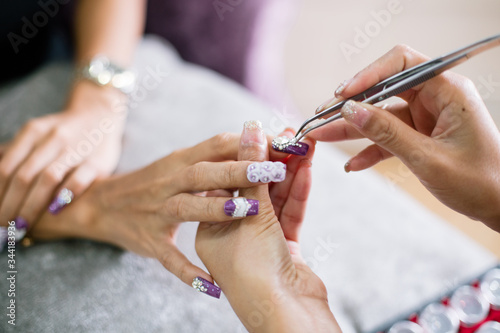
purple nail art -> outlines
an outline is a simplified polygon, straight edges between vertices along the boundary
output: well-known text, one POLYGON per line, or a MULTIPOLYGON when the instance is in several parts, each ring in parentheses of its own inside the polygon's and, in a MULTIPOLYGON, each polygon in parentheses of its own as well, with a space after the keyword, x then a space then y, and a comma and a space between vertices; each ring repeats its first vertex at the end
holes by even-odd
POLYGON ((273 162, 265 161, 267 162, 255 163, 251 164, 247 169, 247 178, 250 182, 255 183, 260 182, 264 183, 275 182, 281 182, 285 180, 286 174, 286 165, 281 162, 273 162))
POLYGON ((15 236, 16 242, 18 242, 22 240, 26 234, 28 227, 28 223, 25 219, 21 217, 18 217, 14 220, 15 224, 15 230, 16 228, 15 236))
POLYGON ((244 198, 234 198, 227 201, 224 206, 224 211, 227 216, 237 217, 241 217, 252 216, 257 215, 259 211, 259 200, 248 200, 244 198))
POLYGON ((194 289, 198 291, 206 294, 215 298, 220 298, 221 290, 221 289, 210 282, 200 277, 197 277, 193 279, 192 286, 194 289))
POLYGON ((290 154, 302 156, 306 155, 309 149, 309 145, 303 142, 293 142, 290 138, 284 137, 276 137, 272 142, 272 147, 274 150, 290 154))
POLYGON ((72 192, 68 189, 65 188, 60 191, 58 195, 50 204, 48 209, 51 214, 55 215, 59 213, 63 208, 72 202, 74 196, 72 192))

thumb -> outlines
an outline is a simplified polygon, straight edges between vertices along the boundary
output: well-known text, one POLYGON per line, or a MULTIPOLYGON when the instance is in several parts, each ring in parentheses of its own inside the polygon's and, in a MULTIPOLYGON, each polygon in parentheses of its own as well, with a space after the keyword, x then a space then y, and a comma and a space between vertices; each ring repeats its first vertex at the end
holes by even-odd
POLYGON ((353 101, 348 101, 341 110, 341 114, 347 122, 353 126, 365 137, 369 139, 379 146, 401 159, 408 167, 413 168, 417 167, 416 163, 420 163, 424 160, 421 158, 427 156, 434 146, 434 142, 427 136, 418 132, 394 115, 389 112, 369 104, 357 103, 353 101))

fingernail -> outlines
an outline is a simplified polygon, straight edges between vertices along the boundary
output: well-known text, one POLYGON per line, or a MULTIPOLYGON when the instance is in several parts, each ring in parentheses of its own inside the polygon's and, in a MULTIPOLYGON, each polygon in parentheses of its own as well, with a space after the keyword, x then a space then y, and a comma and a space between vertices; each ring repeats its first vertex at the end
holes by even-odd
POLYGON ((210 282, 200 277, 197 277, 193 279, 192 286, 194 289, 202 293, 204 293, 215 298, 220 299, 221 289, 210 282))
POLYGON ((264 144, 266 140, 262 129, 262 125, 260 121, 259 121, 253 120, 255 121, 246 121, 244 124, 244 130, 242 136, 242 142, 245 144, 254 144, 252 143, 260 144, 264 144))
POLYGON ((282 136, 284 137, 275 137, 272 142, 272 148, 277 151, 295 155, 305 156, 309 149, 309 145, 303 142, 299 142, 293 143, 290 138, 282 136))
POLYGON ((28 227, 28 223, 25 219, 21 217, 17 217, 14 221, 15 233, 15 238, 16 242, 18 242, 22 240, 26 234, 28 227))
POLYGON ((244 218, 244 217, 257 215, 259 211, 259 201, 250 199, 242 198, 234 198, 227 201, 224 206, 224 211, 227 216, 231 216, 235 218, 244 218))
POLYGON ((339 86, 336 90, 335 93, 336 98, 341 97, 342 94, 348 85, 351 83, 352 79, 350 80, 344 80, 339 86))
POLYGON ((59 213, 63 208, 71 203, 74 197, 73 193, 71 190, 64 188, 59 193, 57 197, 53 200, 49 206, 48 210, 51 214, 55 215, 59 213))
POLYGON ((351 161, 349 161, 344 165, 344 169, 346 173, 348 173, 352 170, 350 170, 351 161))
POLYGON ((327 101, 322 104, 317 108, 315 113, 317 114, 334 105, 338 99, 335 97, 328 99, 327 101))
POLYGON ((260 182, 264 183, 275 182, 281 182, 285 180, 286 174, 287 169, 285 164, 281 162, 273 162, 267 161, 265 162, 259 162, 251 164, 247 169, 247 178, 250 182, 255 183, 260 182))
POLYGON ((366 109, 359 104, 352 101, 347 101, 349 102, 345 103, 341 111, 343 117, 350 123, 359 128, 363 128, 366 123, 371 115, 371 113, 366 109))

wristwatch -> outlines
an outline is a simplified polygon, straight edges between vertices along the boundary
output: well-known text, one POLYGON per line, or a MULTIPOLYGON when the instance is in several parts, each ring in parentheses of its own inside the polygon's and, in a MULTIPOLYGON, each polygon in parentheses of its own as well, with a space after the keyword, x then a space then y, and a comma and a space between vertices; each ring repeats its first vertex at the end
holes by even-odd
POLYGON ((136 82, 136 76, 132 71, 124 69, 113 63, 105 56, 99 55, 91 59, 91 60, 88 64, 83 66, 80 71, 81 77, 90 81, 100 86, 111 86, 121 91, 126 94, 130 94, 134 90, 136 82))

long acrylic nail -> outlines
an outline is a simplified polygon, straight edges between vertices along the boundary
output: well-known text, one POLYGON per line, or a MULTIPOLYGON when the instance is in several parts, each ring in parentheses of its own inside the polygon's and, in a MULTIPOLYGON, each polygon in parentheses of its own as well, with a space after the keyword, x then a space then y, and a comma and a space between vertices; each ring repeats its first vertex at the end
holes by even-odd
POLYGON ((352 79, 351 80, 347 80, 343 81, 335 91, 335 95, 337 98, 340 97, 349 84, 351 83, 352 79))
POLYGON ((15 238, 16 242, 18 242, 22 240, 26 234, 27 232, 28 227, 28 223, 25 219, 21 217, 17 217, 14 221, 15 229, 15 238))
POLYGON ((338 98, 334 97, 329 99, 318 107, 315 112, 316 114, 319 113, 332 106, 337 102, 338 98))
POLYGON ((253 120, 255 121, 246 121, 244 124, 244 128, 242 136, 242 142, 245 144, 264 144, 266 141, 261 122, 259 121, 253 120))
POLYGON ((277 151, 295 155, 304 156, 306 155, 309 149, 309 145, 303 142, 299 142, 295 143, 291 142, 291 139, 287 137, 276 137, 272 142, 272 148, 277 151))
POLYGON ((234 198, 227 201, 224 206, 224 211, 227 216, 231 216, 235 218, 244 218, 244 217, 257 215, 259 211, 259 201, 250 199, 242 198, 234 198))
POLYGON ((220 298, 221 290, 221 289, 210 282, 200 277, 197 277, 193 279, 192 286, 194 289, 200 292, 208 295, 215 298, 220 298))
POLYGON ((371 115, 371 113, 361 105, 353 101, 349 101, 345 103, 341 111, 343 117, 349 122, 360 129, 363 128, 366 123, 369 119, 371 115))
POLYGON ((57 197, 53 200, 49 206, 48 210, 51 214, 55 215, 59 213, 63 208, 71 203, 74 197, 73 193, 71 190, 64 188, 59 193, 57 197))
POLYGON ((287 168, 285 164, 281 162, 273 162, 268 161, 264 162, 259 162, 251 164, 247 169, 247 178, 250 182, 255 183, 260 182, 264 183, 275 182, 275 183, 284 181, 286 177, 286 172, 287 168))

